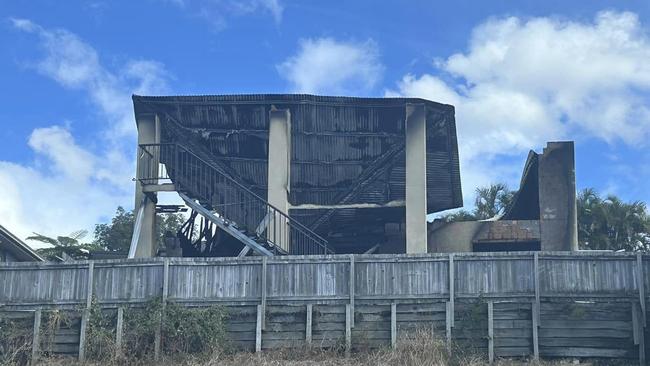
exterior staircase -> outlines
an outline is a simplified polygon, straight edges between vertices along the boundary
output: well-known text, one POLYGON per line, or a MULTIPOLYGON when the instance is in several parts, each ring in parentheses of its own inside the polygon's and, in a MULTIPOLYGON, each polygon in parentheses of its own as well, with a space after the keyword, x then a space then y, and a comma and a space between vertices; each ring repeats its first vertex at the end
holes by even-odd
POLYGON ((139 144, 139 170, 140 184, 147 185, 173 184, 173 188, 189 207, 245 245, 240 255, 244 255, 251 250, 260 255, 311 254, 332 254, 333 251, 325 239, 267 202, 267 201, 233 178, 218 164, 200 156, 185 146, 175 143, 139 144))

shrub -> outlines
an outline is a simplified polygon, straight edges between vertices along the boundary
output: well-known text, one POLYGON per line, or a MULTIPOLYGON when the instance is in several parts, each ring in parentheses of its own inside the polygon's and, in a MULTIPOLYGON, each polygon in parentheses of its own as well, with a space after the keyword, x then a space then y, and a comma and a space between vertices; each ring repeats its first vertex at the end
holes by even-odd
POLYGON ((0 318, 0 364, 5 365, 26 365, 30 357, 32 334, 32 325, 33 319, 29 317, 24 318, 0 318))

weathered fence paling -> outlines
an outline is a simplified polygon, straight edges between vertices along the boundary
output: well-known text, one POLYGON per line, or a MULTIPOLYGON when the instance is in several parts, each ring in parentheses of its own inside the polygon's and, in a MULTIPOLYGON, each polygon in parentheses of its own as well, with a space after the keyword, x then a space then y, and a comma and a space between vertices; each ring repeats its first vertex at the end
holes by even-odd
MULTIPOLYGON (((488 253, 405 255, 308 256, 227 258, 166 258, 64 263, 12 263, 0 265, 0 315, 26 310, 46 312, 52 309, 82 310, 78 358, 84 359, 85 327, 93 300, 102 308, 118 309, 116 332, 118 352, 123 345, 124 307, 141 305, 153 298, 188 306, 205 306, 217 303, 225 305, 239 320, 226 326, 233 345, 256 350, 305 344, 322 347, 344 344, 346 349, 395 345, 399 337, 417 328, 425 328, 449 342, 476 348, 490 358, 506 356, 608 357, 645 359, 646 350, 647 290, 650 286, 650 255, 622 253, 520 253, 488 253)), ((39 341, 33 347, 34 357, 39 355, 39 341)), ((33 337, 38 340, 39 334, 36 328, 33 337)))

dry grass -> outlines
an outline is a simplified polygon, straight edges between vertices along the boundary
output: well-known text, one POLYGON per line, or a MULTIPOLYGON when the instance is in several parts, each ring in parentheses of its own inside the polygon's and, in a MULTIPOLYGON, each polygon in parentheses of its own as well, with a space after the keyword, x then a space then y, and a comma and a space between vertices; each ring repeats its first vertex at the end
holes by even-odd
MULTIPOLYGON (((459 366, 470 366, 487 365, 486 360, 482 357, 463 350, 455 350, 450 357, 447 352, 446 345, 442 340, 432 338, 428 332, 416 332, 405 338, 401 339, 395 349, 388 348, 354 352, 347 358, 341 349, 324 350, 320 349, 297 348, 268 351, 259 354, 247 352, 227 353, 218 353, 208 356, 168 355, 160 362, 129 360, 131 361, 120 360, 104 361, 100 363, 85 363, 85 365, 116 365, 169 366, 174 365, 201 366, 296 366, 300 365, 315 366, 337 366, 348 365, 371 366, 436 366, 440 365, 459 366)), ((550 365, 571 364, 568 362, 529 362, 522 360, 499 360, 494 364, 504 366, 527 365, 550 365)), ((70 359, 42 360, 42 364, 63 366, 77 364, 70 359)))

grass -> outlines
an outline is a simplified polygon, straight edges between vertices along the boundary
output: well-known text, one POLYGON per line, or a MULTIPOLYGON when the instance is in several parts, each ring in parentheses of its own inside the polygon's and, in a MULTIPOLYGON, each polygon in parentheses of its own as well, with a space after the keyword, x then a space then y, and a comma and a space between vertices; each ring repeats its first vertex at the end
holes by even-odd
MULTIPOLYGON (((331 349, 327 350, 319 349, 301 348, 283 349, 263 352, 259 354, 248 352, 218 352, 208 355, 189 355, 185 354, 167 355, 159 362, 136 360, 107 360, 95 363, 89 361, 83 365, 118 365, 167 366, 176 365, 199 366, 296 366, 300 365, 315 366, 337 366, 348 365, 371 366, 436 366, 440 365, 459 366, 469 366, 488 365, 487 361, 483 356, 464 350, 456 350, 449 355, 444 341, 434 338, 427 332, 416 332, 399 340, 396 349, 386 348, 354 352, 347 358, 342 349, 331 349)), ((573 363, 568 361, 539 362, 522 360, 498 360, 493 365, 504 366, 527 365, 568 365, 573 363)), ((59 366, 81 364, 68 359, 44 359, 40 364, 54 365, 59 366)))

